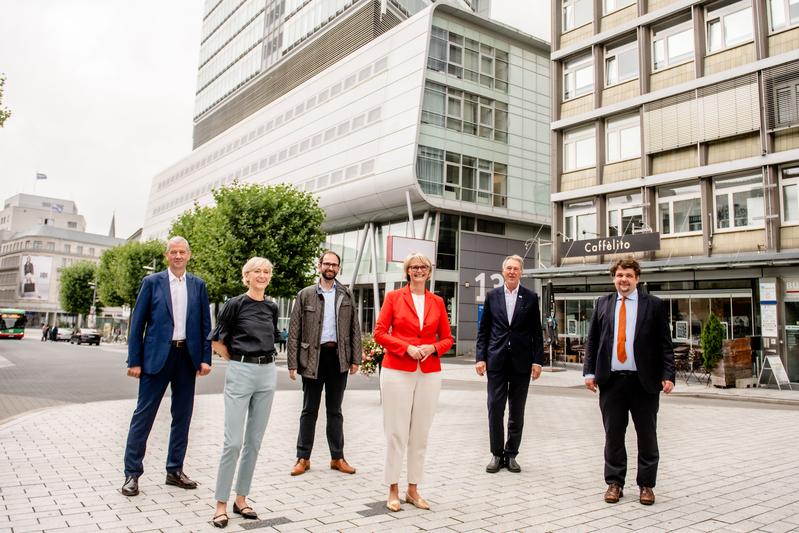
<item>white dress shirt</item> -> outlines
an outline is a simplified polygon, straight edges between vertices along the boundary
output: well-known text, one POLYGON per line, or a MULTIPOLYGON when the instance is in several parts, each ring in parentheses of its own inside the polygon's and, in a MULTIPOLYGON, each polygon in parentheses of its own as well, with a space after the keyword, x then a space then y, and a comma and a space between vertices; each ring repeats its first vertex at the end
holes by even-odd
POLYGON ((414 303, 415 309, 419 320, 420 332, 423 327, 424 316, 425 294, 419 294, 411 293, 414 303))
POLYGON ((515 309, 516 302, 518 298, 519 288, 520 285, 517 285, 515 289, 511 291, 507 286, 508 285, 503 285, 504 291, 505 303, 508 321, 509 325, 512 322, 515 309))
POLYGON ((625 297, 625 303, 626 325, 625 331, 626 335, 625 348, 627 357, 624 363, 620 362, 617 355, 617 347, 619 316, 621 306, 622 298, 621 294, 617 292, 614 321, 614 339, 611 366, 611 371, 637 371, 634 354, 634 345, 635 329, 637 317, 638 301, 638 294, 637 289, 625 297))
POLYGON ((323 296, 324 302, 324 315, 320 339, 320 343, 337 342, 336 321, 336 309, 335 305, 336 291, 335 281, 330 290, 324 290, 320 283, 317 287, 317 292, 323 296))
POLYGON ((170 294, 172 302, 174 325, 172 340, 186 340, 186 335, 187 295, 186 274, 180 277, 175 276, 168 268, 170 294))

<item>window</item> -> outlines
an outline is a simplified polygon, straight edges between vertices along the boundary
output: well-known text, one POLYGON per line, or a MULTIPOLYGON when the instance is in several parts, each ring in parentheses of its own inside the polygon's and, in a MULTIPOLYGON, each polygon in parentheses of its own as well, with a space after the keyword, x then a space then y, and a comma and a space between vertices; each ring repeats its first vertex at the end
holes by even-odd
POLYGON ((609 119, 606 124, 606 162, 609 163, 640 157, 640 148, 641 144, 640 135, 640 122, 638 114, 630 116, 613 119, 609 119))
POLYGON ((771 27, 772 31, 778 30, 789 27, 799 25, 799 0, 769 0, 769 8, 771 27))
POLYGON ((762 227, 764 219, 764 213, 762 176, 757 175, 715 180, 714 187, 716 222, 716 229, 725 229, 755 227, 762 227))
POLYGON ((449 199, 499 207, 505 207, 507 198, 507 165, 456 153, 428 147, 420 146, 417 158, 417 178, 424 192, 449 199))
POLYGON ((564 133, 564 161, 563 159, 564 172, 570 172, 578 169, 591 167, 595 166, 595 129, 592 125, 588 127, 564 133))
POLYGON ((428 81, 426 83, 422 114, 422 122, 448 128, 452 130, 507 143, 508 117, 508 108, 507 104, 487 98, 428 81))
POLYGON ((427 66, 431 70, 446 73, 468 81, 481 84, 485 87, 507 92, 508 82, 509 57, 507 52, 434 26, 431 34, 430 47, 427 66))
POLYGON ((76 229, 77 227, 77 222, 73 221, 69 221, 67 224, 68 228, 72 229, 76 229))
POLYGON ((592 56, 590 54, 569 60, 564 63, 564 100, 568 100, 574 98, 593 92, 593 69, 592 56))
POLYGON ((604 14, 608 14, 612 12, 628 6, 634 4, 637 0, 603 0, 603 10, 604 14))
POLYGON ((83 255, 83 246, 79 245, 78 244, 76 251, 77 254, 79 255, 83 255))
POLYGON ((564 0, 562 7, 562 18, 563 32, 566 32, 591 22, 592 16, 592 4, 591 0, 564 0))
POLYGON ((774 121, 776 127, 790 126, 799 123, 799 79, 794 79, 774 86, 774 121))
POLYGON ((700 184, 692 184, 660 187, 657 191, 657 202, 660 225, 659 231, 665 235, 669 235, 702 231, 701 199, 700 184))
POLYGON ((782 220, 786 223, 795 223, 799 222, 799 167, 782 168, 782 220))
POLYGON ((653 38, 653 68, 655 71, 664 69, 693 59, 693 41, 692 22, 689 20, 684 22, 665 28, 655 32, 653 38))
POLYGON ((605 48, 605 85, 609 86, 638 77, 639 73, 638 52, 637 41, 633 41, 605 48))
POLYGON ((753 33, 753 24, 751 4, 749 0, 742 2, 737 2, 712 9, 708 9, 706 13, 707 37, 707 52, 713 52, 733 46, 752 39, 753 33))
POLYGON ((622 236, 637 233, 640 229, 644 227, 643 218, 643 211, 640 192, 619 196, 609 197, 607 200, 607 222, 608 226, 607 231, 607 236, 622 236))
POLYGON ((564 235, 569 240, 590 239, 598 236, 597 232, 596 217, 596 208, 593 200, 583 200, 564 204, 564 235))

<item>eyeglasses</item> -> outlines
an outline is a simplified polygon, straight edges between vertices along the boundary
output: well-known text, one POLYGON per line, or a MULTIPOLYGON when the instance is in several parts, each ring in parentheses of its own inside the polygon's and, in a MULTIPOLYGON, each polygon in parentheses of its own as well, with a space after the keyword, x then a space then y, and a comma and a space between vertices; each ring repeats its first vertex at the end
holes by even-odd
POLYGON ((426 265, 411 265, 413 266, 409 266, 409 270, 423 271, 427 271, 430 267, 426 265))
POLYGON ((337 263, 322 262, 321 265, 322 267, 329 268, 339 268, 340 265, 337 263))

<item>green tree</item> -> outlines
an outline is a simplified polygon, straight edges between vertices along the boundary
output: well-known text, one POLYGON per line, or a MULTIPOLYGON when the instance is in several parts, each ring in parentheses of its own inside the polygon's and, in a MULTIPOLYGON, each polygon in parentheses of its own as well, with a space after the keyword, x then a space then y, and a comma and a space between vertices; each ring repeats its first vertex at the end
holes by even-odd
POLYGON ((724 335, 724 329, 719 319, 716 315, 711 313, 702 328, 700 339, 700 345, 702 349, 703 366, 709 371, 714 368, 722 357, 722 347, 724 335))
MULTIPOLYGON (((88 315, 92 303, 94 292, 90 284, 95 281, 97 266, 89 261, 81 261, 60 269, 60 305, 67 313, 88 315)), ((97 307, 99 312, 101 305, 98 300, 97 307)))
POLYGON ((105 251, 101 257, 97 272, 99 298, 107 305, 119 306, 124 305, 133 306, 135 302, 143 277, 149 273, 153 267, 158 271, 163 270, 166 266, 164 255, 165 243, 157 240, 153 240, 145 242, 128 242, 105 251))
POLYGON ((324 212, 312 195, 285 184, 271 186, 235 184, 213 191, 216 206, 196 207, 178 217, 171 229, 170 235, 181 235, 189 241, 193 253, 188 268, 204 279, 208 285, 211 302, 219 302, 244 290, 241 280, 241 267, 252 256, 266 257, 274 264, 274 271, 268 292, 271 296, 293 297, 299 289, 311 283, 315 275, 313 267, 325 238, 321 226, 324 220, 324 212))
POLYGON ((11 112, 6 108, 2 107, 2 101, 4 85, 6 79, 4 74, 0 74, 0 127, 2 127, 7 119, 11 116, 11 112))

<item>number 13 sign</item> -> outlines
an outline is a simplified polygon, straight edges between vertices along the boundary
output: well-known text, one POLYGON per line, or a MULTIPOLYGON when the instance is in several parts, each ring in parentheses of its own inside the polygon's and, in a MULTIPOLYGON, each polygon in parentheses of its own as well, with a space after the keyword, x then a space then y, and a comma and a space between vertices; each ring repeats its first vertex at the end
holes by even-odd
MULTIPOLYGON (((474 277, 475 281, 478 285, 476 293, 475 300, 477 303, 481 303, 485 301, 486 289, 486 280, 487 274, 483 272, 474 277)), ((504 282, 504 279, 501 274, 495 273, 490 275, 490 280, 494 282, 491 288, 501 287, 504 282)))

